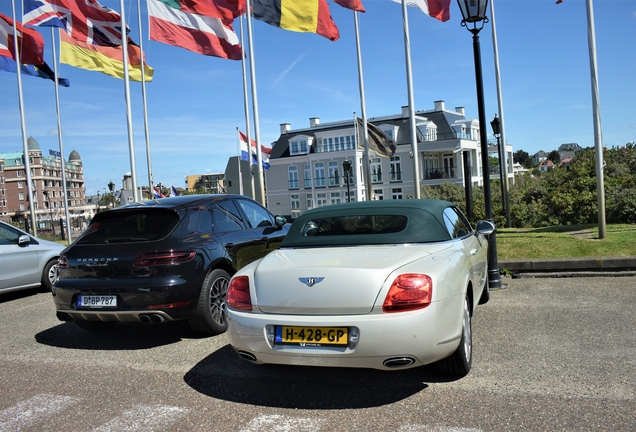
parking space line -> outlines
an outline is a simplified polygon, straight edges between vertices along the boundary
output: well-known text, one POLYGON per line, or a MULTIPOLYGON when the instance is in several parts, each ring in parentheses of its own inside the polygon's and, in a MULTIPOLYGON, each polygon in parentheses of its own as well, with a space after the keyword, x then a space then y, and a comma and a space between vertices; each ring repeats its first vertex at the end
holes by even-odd
POLYGON ((20 430, 34 426, 49 417, 62 411, 72 404, 78 402, 80 399, 68 396, 44 394, 38 394, 27 400, 21 402, 0 412, 0 432, 20 430))

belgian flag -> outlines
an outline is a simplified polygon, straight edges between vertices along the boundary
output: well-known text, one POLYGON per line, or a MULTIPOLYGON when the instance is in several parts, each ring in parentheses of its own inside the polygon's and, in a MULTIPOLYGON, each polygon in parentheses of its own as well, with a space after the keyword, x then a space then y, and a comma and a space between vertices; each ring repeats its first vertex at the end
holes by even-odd
POLYGON ((283 29, 300 32, 309 32, 318 34, 334 41, 339 38, 339 31, 330 14, 329 8, 326 0, 254 0, 252 9, 254 18, 283 29))

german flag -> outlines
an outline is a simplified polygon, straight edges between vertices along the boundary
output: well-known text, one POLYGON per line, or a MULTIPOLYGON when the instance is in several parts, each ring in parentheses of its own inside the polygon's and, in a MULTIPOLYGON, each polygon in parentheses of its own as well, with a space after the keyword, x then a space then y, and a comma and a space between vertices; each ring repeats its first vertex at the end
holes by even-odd
POLYGON ((273 26, 292 31, 316 33, 333 41, 339 39, 339 31, 330 14, 329 8, 326 0, 254 0, 252 8, 254 18, 265 22, 273 26))

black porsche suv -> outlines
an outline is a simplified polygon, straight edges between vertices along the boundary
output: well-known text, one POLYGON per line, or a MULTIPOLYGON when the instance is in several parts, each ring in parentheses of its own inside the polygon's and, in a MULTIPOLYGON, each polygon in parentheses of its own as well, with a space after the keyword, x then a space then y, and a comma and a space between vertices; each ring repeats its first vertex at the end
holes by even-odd
POLYGON ((273 215, 257 202, 240 195, 192 195, 159 199, 131 204, 96 214, 85 232, 71 245, 63 251, 58 263, 59 279, 52 288, 58 320, 73 321, 82 328, 89 330, 107 330, 119 322, 139 321, 145 324, 156 324, 168 321, 186 319, 195 331, 210 334, 220 334, 227 328, 225 302, 229 279, 240 268, 277 248, 289 229, 285 217, 273 215))

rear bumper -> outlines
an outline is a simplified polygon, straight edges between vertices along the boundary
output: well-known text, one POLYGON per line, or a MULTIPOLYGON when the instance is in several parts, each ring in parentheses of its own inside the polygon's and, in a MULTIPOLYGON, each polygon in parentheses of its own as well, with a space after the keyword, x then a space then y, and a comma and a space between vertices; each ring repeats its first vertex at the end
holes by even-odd
POLYGON ((56 315, 60 321, 72 321, 76 320, 89 321, 116 322, 140 322, 144 324, 159 324, 164 322, 173 321, 180 319, 187 318, 187 316, 180 318, 176 318, 163 311, 82 311, 67 309, 58 309, 56 315))

